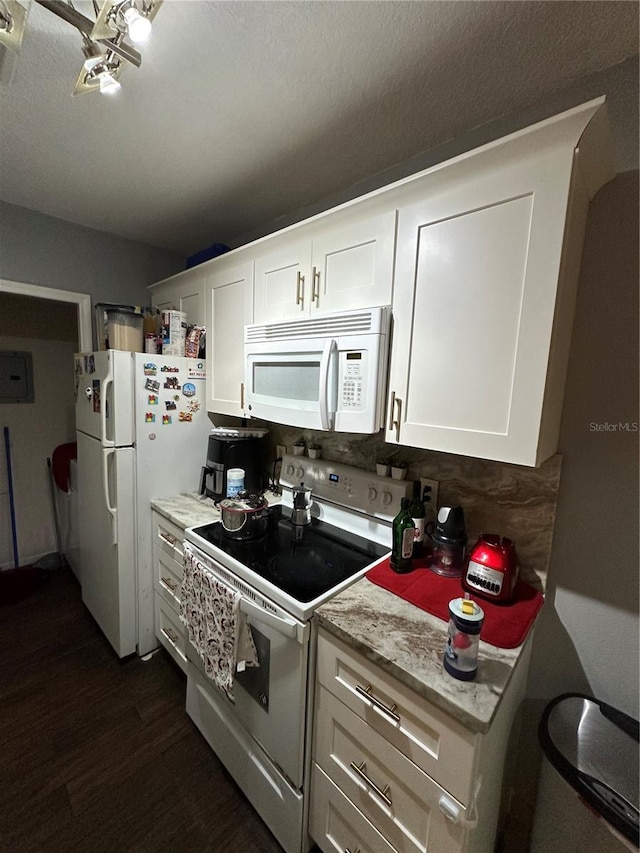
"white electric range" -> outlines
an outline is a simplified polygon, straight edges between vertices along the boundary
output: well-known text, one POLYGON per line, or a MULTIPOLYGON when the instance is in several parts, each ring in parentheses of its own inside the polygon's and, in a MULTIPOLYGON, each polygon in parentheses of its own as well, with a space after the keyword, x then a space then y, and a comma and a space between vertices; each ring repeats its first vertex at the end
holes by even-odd
POLYGON ((287 853, 301 853, 312 846, 306 831, 311 719, 315 654, 310 622, 315 609, 389 556, 391 540, 391 521, 399 509, 401 497, 409 496, 413 483, 382 477, 362 469, 305 457, 285 456, 281 468, 282 504, 271 508, 267 532, 257 540, 239 541, 226 537, 219 522, 187 529, 185 536, 192 553, 213 576, 242 593, 241 604, 258 650, 259 666, 236 674, 233 703, 206 677, 197 652, 188 645, 187 712, 287 853), (312 522, 303 526, 291 524, 292 489, 302 483, 312 490, 312 522))

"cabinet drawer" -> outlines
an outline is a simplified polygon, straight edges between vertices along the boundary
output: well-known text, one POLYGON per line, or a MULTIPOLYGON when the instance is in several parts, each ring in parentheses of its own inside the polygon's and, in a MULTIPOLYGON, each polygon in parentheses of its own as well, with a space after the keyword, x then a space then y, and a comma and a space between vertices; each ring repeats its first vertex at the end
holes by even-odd
POLYGON ((310 811, 309 816, 309 834, 325 853, 387 853, 395 853, 394 849, 336 786, 315 763, 312 768, 310 811))
POLYGON ((433 850, 454 848, 462 844, 464 830, 460 824, 454 824, 446 818, 440 809, 441 803, 464 820, 467 811, 439 785, 333 695, 321 687, 316 696, 316 722, 314 746, 314 760, 356 807, 393 846, 400 853, 426 853, 433 850))
POLYGON ((469 804, 473 774, 475 736, 445 713, 417 695, 407 687, 374 665, 336 638, 320 630, 318 640, 318 681, 391 744, 441 785, 463 804, 469 804))
POLYGON ((164 647, 184 672, 186 672, 186 629, 181 623, 177 612, 156 592, 154 596, 155 604, 155 623, 156 635, 164 647))
POLYGON ((153 525, 154 543, 166 553, 174 558, 177 562, 182 563, 183 559, 183 545, 184 531, 179 527, 157 513, 153 513, 153 525))
POLYGON ((154 545, 153 553, 154 571, 154 586, 156 591, 173 607, 178 609, 181 601, 181 584, 183 573, 183 564, 178 562, 158 547, 154 545))

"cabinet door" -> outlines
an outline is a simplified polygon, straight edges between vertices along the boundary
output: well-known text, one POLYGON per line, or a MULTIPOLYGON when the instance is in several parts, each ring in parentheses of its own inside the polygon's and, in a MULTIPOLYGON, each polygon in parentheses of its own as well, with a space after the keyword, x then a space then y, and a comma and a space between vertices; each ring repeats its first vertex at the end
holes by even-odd
POLYGON ((370 307, 390 304, 392 295, 393 270, 395 241, 396 211, 392 210, 380 215, 340 227, 314 237, 313 244, 312 270, 313 284, 310 293, 312 311, 330 312, 370 307))
POLYGON ((255 285, 254 322, 260 323, 299 318, 308 314, 311 300, 312 284, 310 274, 311 240, 297 240, 292 242, 286 239, 279 250, 255 259, 255 285))
MULTIPOLYGON (((436 174, 432 188, 425 182, 425 199, 398 212, 398 260, 394 298, 394 331, 390 373, 390 397, 386 441, 527 465, 539 465, 538 448, 571 178, 573 148, 567 146, 518 158, 506 156, 482 169, 470 158, 436 174)), ((569 336, 571 316, 560 334, 569 336)))
POLYGON ((238 416, 243 416, 244 396, 244 326, 252 322, 253 278, 253 264, 250 262, 209 275, 206 286, 207 350, 207 406, 209 412, 238 416))
POLYGON ((205 325, 205 310, 204 277, 201 271, 193 270, 182 274, 176 278, 165 281, 151 287, 151 303, 160 310, 177 310, 184 311, 187 315, 187 323, 194 325, 205 325))

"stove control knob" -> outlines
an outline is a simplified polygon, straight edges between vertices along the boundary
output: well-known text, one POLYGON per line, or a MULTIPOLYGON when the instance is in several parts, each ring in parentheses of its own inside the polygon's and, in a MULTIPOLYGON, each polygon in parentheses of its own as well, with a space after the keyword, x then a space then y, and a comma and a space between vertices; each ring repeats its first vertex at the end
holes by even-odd
POLYGON ((382 496, 382 502, 383 506, 389 506, 391 503, 393 498, 391 493, 387 491, 383 491, 382 496))
POLYGON ((290 477, 293 476, 294 472, 294 466, 290 464, 288 464, 285 470, 285 474, 290 477))
POLYGON ((377 496, 377 491, 374 487, 369 487, 367 491, 367 498, 369 502, 373 502, 376 500, 377 496))
POLYGON ((300 467, 299 466, 296 470, 296 479, 301 480, 304 478, 304 468, 300 467))

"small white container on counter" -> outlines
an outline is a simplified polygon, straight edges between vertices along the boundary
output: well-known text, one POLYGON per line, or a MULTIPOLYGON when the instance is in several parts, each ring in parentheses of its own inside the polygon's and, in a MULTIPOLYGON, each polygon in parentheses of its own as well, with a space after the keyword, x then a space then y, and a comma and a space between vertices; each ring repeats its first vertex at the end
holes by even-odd
POLYGON ((232 468, 227 470, 227 488, 226 493, 227 497, 234 497, 240 492, 244 490, 244 485, 245 473, 244 469, 238 468, 232 468))

